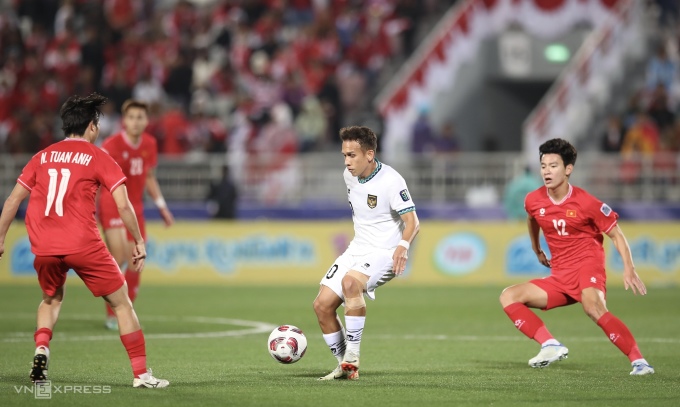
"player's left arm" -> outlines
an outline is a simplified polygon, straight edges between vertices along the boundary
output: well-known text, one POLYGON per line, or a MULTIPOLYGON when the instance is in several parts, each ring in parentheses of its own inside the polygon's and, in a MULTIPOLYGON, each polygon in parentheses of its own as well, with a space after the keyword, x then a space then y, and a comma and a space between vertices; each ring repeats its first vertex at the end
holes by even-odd
POLYGON ((166 226, 171 226, 174 222, 174 218, 172 214, 168 208, 163 196, 158 182, 155 173, 155 167, 147 169, 146 182, 146 188, 149 194, 158 208, 166 226))
POLYGON ((6 235, 22 201, 29 196, 30 192, 28 189, 19 183, 17 183, 9 196, 6 200, 0 214, 0 260, 5 250, 4 245, 6 235))
POLYGON ((607 234, 611 238, 613 243, 621 257, 623 261, 624 268, 623 277, 625 289, 631 288, 634 294, 639 293, 644 296, 647 292, 645 285, 640 278, 635 270, 631 252, 628 241, 617 223, 607 234))
POLYGON ((405 225, 405 227, 402 233, 402 239, 396 248, 393 254, 393 270, 396 275, 401 275, 404 271, 406 266, 406 262, 408 258, 408 250, 419 231, 419 221, 415 210, 413 210, 400 215, 401 218, 405 225))

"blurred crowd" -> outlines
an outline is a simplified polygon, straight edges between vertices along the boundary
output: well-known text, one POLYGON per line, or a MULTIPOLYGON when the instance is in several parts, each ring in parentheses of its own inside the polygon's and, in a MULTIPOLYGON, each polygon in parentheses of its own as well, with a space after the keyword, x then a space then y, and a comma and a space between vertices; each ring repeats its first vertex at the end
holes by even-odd
POLYGON ((381 70, 395 58, 404 58, 413 51, 417 29, 424 17, 447 8, 454 1, 432 0, 168 0, 9 0, 0 12, 0 152, 35 153, 62 136, 57 111, 65 99, 72 94, 87 94, 96 91, 110 98, 101 121, 101 140, 121 129, 120 106, 128 97, 148 102, 151 108, 149 132, 158 138, 160 153, 171 155, 210 152, 306 152, 334 148, 338 129, 345 124, 347 112, 368 108, 367 97, 374 93, 381 70))
MULTIPOLYGON (((656 18, 650 28, 654 38, 651 55, 645 63, 644 73, 636 85, 632 86, 621 106, 611 111, 601 124, 603 129, 599 139, 599 151, 607 153, 618 162, 615 167, 620 182, 613 187, 622 189, 624 195, 635 196, 634 187, 644 187, 642 199, 671 200, 677 201, 680 197, 675 186, 680 185, 680 178, 677 174, 680 167, 680 3, 676 0, 648 0, 649 4, 654 6, 651 10, 656 11, 656 18)), ((614 161, 606 159, 597 163, 603 167, 595 170, 595 174, 611 172, 614 161)), ((601 188, 612 187, 608 179, 595 177, 601 188)))
MULTIPOLYGON (((668 24, 667 28, 655 50, 654 54, 647 62, 644 84, 633 92, 624 111, 608 116, 606 128, 601 138, 601 150, 605 152, 620 152, 626 157, 638 154, 648 155, 661 152, 680 153, 680 24, 668 24)), ((672 15, 674 23, 677 19, 677 4, 672 15)), ((669 18, 667 13, 662 13, 660 23, 669 18)))
MULTIPOLYGON (((680 30, 678 25, 668 24, 669 30, 662 36, 654 54, 647 62, 644 84, 632 93, 624 112, 609 115, 601 140, 601 151, 611 153, 619 152, 623 159, 620 170, 621 181, 627 184, 637 184, 645 170, 644 158, 651 158, 651 167, 647 167, 666 185, 674 184, 678 181, 674 175, 680 163, 680 30)), ((672 21, 677 21, 677 13, 672 21)))

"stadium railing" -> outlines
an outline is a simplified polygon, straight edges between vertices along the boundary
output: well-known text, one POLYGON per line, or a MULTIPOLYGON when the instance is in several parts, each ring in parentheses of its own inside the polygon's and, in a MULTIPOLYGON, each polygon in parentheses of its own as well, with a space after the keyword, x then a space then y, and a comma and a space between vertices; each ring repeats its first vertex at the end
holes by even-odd
MULTIPOLYGON (((239 199, 241 203, 290 206, 312 203, 318 205, 346 204, 346 195, 342 178, 343 162, 340 153, 313 153, 287 157, 279 155, 229 158, 223 154, 180 157, 160 156, 157 175, 167 201, 196 202, 205 201, 211 183, 219 180, 223 165, 229 165, 240 194, 239 199)), ((439 204, 472 202, 471 196, 480 191, 491 192, 491 199, 502 198, 504 187, 512 178, 521 173, 527 164, 523 154, 510 152, 496 153, 461 153, 420 156, 411 155, 397 162, 387 162, 404 176, 415 201, 439 204)), ((583 151, 579 156, 571 182, 590 191, 605 202, 680 202, 680 154, 660 153, 653 155, 623 157, 619 154, 607 154, 583 151)), ((0 194, 3 200, 9 195, 22 168, 30 160, 30 155, 0 155, 0 194)), ((538 159, 532 165, 538 179, 538 159)))

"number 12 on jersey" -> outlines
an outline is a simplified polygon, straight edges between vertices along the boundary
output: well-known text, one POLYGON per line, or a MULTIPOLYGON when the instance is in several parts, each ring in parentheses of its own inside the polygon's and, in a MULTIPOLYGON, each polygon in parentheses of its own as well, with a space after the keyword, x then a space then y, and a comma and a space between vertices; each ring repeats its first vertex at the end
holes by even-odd
POLYGON ((71 173, 69 169, 65 168, 61 169, 61 181, 58 183, 58 170, 51 168, 48 170, 49 180, 47 200, 45 212, 45 216, 49 216, 50 211, 54 203, 54 205, 56 214, 61 217, 63 214, 63 201, 68 185, 71 173), (57 182, 58 184, 58 193, 57 190, 57 182))
POLYGON ((563 219, 553 219, 553 223, 558 235, 562 236, 566 236, 570 234, 566 231, 566 221, 563 219))

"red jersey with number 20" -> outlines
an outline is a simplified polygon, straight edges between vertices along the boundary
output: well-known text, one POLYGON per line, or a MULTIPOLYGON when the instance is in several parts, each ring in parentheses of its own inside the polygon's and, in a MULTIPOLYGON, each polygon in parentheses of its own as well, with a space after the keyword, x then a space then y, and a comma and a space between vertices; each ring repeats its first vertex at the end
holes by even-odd
MULTIPOLYGON (((102 149, 108 153, 119 165, 127 178, 126 185, 128 192, 129 199, 139 217, 143 215, 143 200, 147 174, 149 170, 157 165, 157 143, 154 137, 147 133, 142 133, 137 144, 133 144, 122 132, 108 138, 102 145, 102 149)), ((102 190, 100 197, 100 206, 109 208, 115 206, 112 197, 107 191, 102 190)))
POLYGON ((66 139, 52 145, 35 155, 24 168, 17 181, 31 192, 26 215, 26 225, 33 254, 41 256, 66 255, 81 252, 97 242, 102 242, 95 218, 95 198, 100 185, 111 191, 127 180, 121 169, 109 155, 84 139, 66 139))
POLYGON ((543 232, 551 253, 551 274, 556 276, 568 273, 581 267, 586 262, 598 264, 604 266, 603 233, 607 233, 617 224, 618 214, 607 205, 580 188, 569 185, 569 191, 561 202, 555 202, 548 194, 547 188, 543 186, 528 194, 525 199, 525 211, 537 221, 543 232))

